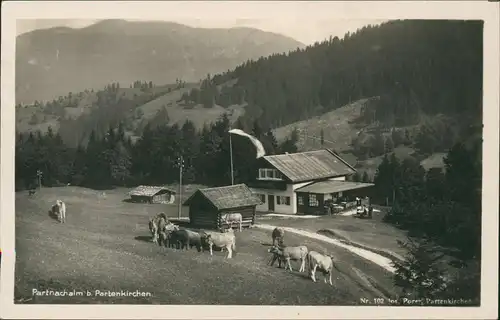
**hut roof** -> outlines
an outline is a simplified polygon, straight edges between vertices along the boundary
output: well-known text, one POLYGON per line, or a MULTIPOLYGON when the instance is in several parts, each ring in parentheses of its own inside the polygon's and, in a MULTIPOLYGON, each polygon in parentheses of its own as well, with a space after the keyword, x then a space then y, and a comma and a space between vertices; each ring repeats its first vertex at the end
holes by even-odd
POLYGON ((297 153, 266 156, 263 158, 278 170, 292 182, 300 182, 333 177, 336 176, 348 175, 356 172, 356 170, 332 150, 327 149, 319 150, 297 153))
POLYGON ((258 205, 262 203, 260 199, 255 195, 252 192, 245 184, 239 184, 235 185, 210 188, 199 189, 184 202, 184 205, 188 206, 197 194, 201 194, 219 210, 226 209, 250 206, 258 205))
POLYGON ((129 192, 130 197, 131 196, 153 196, 161 191, 168 191, 172 193, 176 193, 176 192, 168 188, 161 186, 148 186, 140 185, 133 190, 129 192))

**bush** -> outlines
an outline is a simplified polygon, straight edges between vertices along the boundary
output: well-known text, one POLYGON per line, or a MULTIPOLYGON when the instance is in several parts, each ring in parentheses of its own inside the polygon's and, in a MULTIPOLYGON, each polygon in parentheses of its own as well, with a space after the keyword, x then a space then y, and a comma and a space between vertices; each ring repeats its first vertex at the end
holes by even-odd
POLYGON ((408 237, 408 242, 403 242, 398 240, 398 244, 408 251, 404 261, 400 262, 395 261, 393 264, 396 269, 394 280, 395 284, 403 290, 403 297, 413 299, 431 299, 441 297, 444 291, 447 287, 447 282, 443 271, 438 267, 439 261, 443 258, 444 254, 438 254, 434 246, 428 240, 417 240, 408 237))

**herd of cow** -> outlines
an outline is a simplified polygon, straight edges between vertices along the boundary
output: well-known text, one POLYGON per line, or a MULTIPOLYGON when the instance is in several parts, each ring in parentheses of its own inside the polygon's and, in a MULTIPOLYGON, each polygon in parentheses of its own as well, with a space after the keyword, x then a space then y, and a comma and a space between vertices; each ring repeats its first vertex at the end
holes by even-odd
MULTIPOLYGON (((222 232, 212 231, 195 231, 185 228, 181 228, 177 225, 169 221, 165 213, 161 213, 149 219, 149 229, 152 234, 152 241, 160 246, 171 247, 182 250, 184 249, 188 250, 194 247, 200 252, 208 248, 212 257, 214 247, 218 248, 222 251, 227 250, 228 252, 227 258, 231 259, 234 251, 236 255, 236 237, 232 227, 235 222, 239 225, 239 231, 242 232, 241 225, 242 220, 240 214, 228 214, 223 217, 224 221, 229 227, 222 232)), ((325 284, 329 279, 329 284, 332 285, 332 273, 334 268, 339 271, 334 261, 332 256, 319 253, 315 251, 309 251, 307 247, 303 245, 299 246, 285 246, 284 241, 285 229, 278 227, 272 231, 272 246, 267 251, 272 254, 269 263, 272 267, 277 260, 279 268, 284 262, 285 270, 293 271, 290 261, 300 261, 301 264, 298 272, 305 272, 306 264, 309 268, 309 273, 312 280, 316 283, 316 270, 323 272, 325 284)), ((58 199, 49 211, 49 215, 62 223, 66 223, 66 204, 62 201, 58 199)))
MULTIPOLYGON (((160 213, 154 217, 149 219, 149 229, 152 234, 152 241, 156 244, 167 247, 173 247, 181 250, 185 249, 188 250, 195 246, 199 253, 208 248, 211 256, 213 253, 213 247, 219 248, 221 251, 228 250, 227 258, 230 259, 235 251, 236 241, 236 237, 232 227, 232 221, 227 217, 225 217, 230 227, 222 232, 212 231, 195 231, 180 227, 174 223, 170 222, 164 213, 160 213)), ((272 254, 269 264, 272 266, 277 260, 279 268, 284 262, 285 270, 292 270, 291 261, 300 261, 301 264, 299 272, 306 272, 306 264, 309 268, 309 274, 311 279, 316 283, 316 271, 318 270, 322 272, 324 276, 324 282, 332 285, 332 274, 334 267, 338 272, 339 270, 334 261, 332 256, 319 253, 315 251, 310 251, 305 245, 297 246, 285 246, 284 241, 285 229, 278 227, 272 231, 272 246, 267 251, 272 254)), ((241 223, 239 229, 241 232, 241 223)))

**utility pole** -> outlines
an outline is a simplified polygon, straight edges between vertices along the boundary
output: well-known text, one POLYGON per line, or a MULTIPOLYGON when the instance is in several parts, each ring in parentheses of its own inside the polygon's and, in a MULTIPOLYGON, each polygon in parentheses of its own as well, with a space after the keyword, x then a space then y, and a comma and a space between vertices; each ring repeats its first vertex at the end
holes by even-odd
POLYGON ((182 155, 178 157, 179 175, 179 187, 178 212, 178 216, 179 220, 181 218, 182 206, 182 176, 184 164, 183 156, 182 155))
POLYGON ((232 142, 231 133, 229 133, 230 152, 230 161, 231 179, 231 185, 234 185, 234 176, 233 161, 233 157, 232 142))
POLYGON ((41 179, 43 174, 41 170, 37 170, 37 175, 39 188, 41 191, 41 179))

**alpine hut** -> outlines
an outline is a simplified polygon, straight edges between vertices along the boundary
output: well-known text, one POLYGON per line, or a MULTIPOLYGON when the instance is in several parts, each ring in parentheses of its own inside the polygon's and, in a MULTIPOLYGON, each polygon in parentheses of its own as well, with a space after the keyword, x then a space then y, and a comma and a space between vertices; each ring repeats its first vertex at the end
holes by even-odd
POLYGON ((190 224, 197 227, 215 230, 219 230, 229 227, 223 220, 222 216, 226 214, 235 213, 240 213, 242 216, 242 227, 249 227, 255 223, 256 206, 262 203, 260 200, 245 184, 239 184, 235 185, 210 188, 199 189, 188 198, 184 203, 185 206, 189 206, 189 212, 190 224))
POLYGON ((132 202, 153 203, 159 203, 164 204, 173 203, 175 200, 175 196, 176 192, 165 187, 161 186, 148 186, 140 185, 133 190, 129 192, 132 202))

